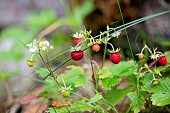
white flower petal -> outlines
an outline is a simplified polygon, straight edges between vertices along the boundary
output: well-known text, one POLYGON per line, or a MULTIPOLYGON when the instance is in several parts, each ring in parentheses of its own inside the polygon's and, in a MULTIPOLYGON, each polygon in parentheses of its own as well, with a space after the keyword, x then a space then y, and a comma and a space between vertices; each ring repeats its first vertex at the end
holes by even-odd
POLYGON ((45 45, 48 46, 49 46, 49 42, 47 41, 45 41, 45 45))
POLYGON ((30 52, 36 52, 36 49, 34 48, 29 48, 30 52))
POLYGON ((33 44, 36 44, 37 43, 36 39, 34 39, 33 44))
POLYGON ((76 38, 82 38, 83 36, 83 34, 81 33, 75 32, 77 33, 73 34, 73 37, 76 38))
POLYGON ((32 43, 28 44, 25 46, 31 47, 32 45, 32 43))
POLYGON ((34 53, 38 51, 38 47, 36 39, 31 43, 26 45, 28 48, 29 46, 29 51, 34 53))
POLYGON ((44 46, 43 45, 42 50, 46 51, 44 50, 47 50, 47 48, 48 47, 44 46))
POLYGON ((119 36, 121 32, 122 31, 117 31, 113 33, 112 36, 115 37, 119 36))
POLYGON ((40 42, 39 45, 39 47, 42 47, 42 42, 40 42))

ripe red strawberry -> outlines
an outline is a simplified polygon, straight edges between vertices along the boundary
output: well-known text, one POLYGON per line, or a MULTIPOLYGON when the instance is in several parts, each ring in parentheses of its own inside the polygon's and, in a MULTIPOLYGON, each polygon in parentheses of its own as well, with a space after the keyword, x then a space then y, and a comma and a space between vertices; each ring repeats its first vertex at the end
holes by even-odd
POLYGON ((83 58, 84 54, 82 50, 78 50, 80 51, 72 51, 71 54, 71 58, 76 61, 81 60, 83 58))
POLYGON ((160 65, 164 66, 168 63, 167 62, 166 56, 161 56, 158 61, 159 61, 160 65))
POLYGON ((76 45, 81 42, 82 42, 82 38, 74 38, 74 40, 73 41, 75 45, 76 45))
POLYGON ((92 46, 92 50, 96 52, 98 52, 100 49, 100 45, 98 44, 93 44, 92 46))
POLYGON ((109 59, 110 57, 110 59, 114 64, 118 64, 121 60, 122 58, 119 52, 115 52, 117 53, 111 53, 109 59))

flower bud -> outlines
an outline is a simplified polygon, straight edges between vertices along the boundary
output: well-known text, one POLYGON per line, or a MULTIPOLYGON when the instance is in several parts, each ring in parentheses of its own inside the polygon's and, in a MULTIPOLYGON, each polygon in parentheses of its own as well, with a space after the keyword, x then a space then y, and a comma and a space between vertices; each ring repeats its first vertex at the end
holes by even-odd
POLYGON ((141 53, 137 54, 135 55, 137 55, 139 59, 143 59, 144 55, 141 53))

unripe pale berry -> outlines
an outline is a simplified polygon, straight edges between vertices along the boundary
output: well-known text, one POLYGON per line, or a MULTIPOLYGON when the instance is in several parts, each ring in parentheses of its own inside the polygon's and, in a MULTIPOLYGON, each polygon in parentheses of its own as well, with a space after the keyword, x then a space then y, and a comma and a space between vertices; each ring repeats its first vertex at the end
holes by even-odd
POLYGON ((33 67, 35 63, 35 61, 27 60, 27 64, 29 67, 33 67))

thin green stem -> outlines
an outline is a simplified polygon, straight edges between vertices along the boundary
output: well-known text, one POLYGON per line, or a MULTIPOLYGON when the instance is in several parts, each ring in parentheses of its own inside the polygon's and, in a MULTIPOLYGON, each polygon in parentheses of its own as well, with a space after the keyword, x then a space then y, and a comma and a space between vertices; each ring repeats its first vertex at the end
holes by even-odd
MULTIPOLYGON (((14 106, 15 108, 15 104, 16 105, 28 94, 34 89, 42 82, 40 81, 38 82, 32 87, 22 96, 20 98, 7 112, 6 110, 6 113, 10 113, 9 112, 14 106)), ((50 74, 48 75, 42 79, 42 81, 46 79, 50 74)))
MULTIPOLYGON (((105 43, 104 51, 102 63, 100 69, 102 69, 104 64, 106 53, 107 47, 107 43, 105 43)), ((97 92, 98 90, 98 86, 99 78, 99 74, 96 74, 96 79, 95 88, 97 92)))
POLYGON ((106 53, 107 47, 107 43, 105 43, 104 51, 102 63, 100 69, 102 69, 104 64, 106 53))
POLYGON ((70 51, 70 49, 67 50, 54 57, 47 61, 46 63, 41 65, 40 67, 44 66, 44 65, 53 61, 62 55, 70 51))
MULTIPOLYGON (((120 29, 119 31, 121 31, 125 29, 126 28, 128 28, 137 24, 145 21, 158 16, 169 13, 170 11, 170 10, 166 11, 163 12, 159 13, 158 13, 144 17, 130 22, 122 25, 115 28, 113 28, 108 32, 110 32, 120 29), (125 26, 127 27, 124 27, 125 26)), ((48 61, 49 62, 53 61, 54 60, 60 56, 70 51, 71 50, 67 50, 63 52, 53 58, 48 61)), ((97 35, 93 38, 97 38, 101 36, 102 35, 97 35)), ((105 34, 109 31, 105 31, 105 32, 102 33, 105 34)), ((44 63, 43 65, 39 66, 41 67, 45 65, 44 63)), ((114 32, 110 34, 111 36, 114 32)))
MULTIPOLYGON (((38 53, 41 59, 45 65, 46 67, 49 71, 50 72, 52 71, 50 71, 48 66, 47 63, 45 63, 44 59, 40 53, 38 53)), ((51 74, 52 74, 52 73, 51 72, 51 74)))
POLYGON ((131 111, 132 107, 131 105, 126 112, 127 113, 129 113, 131 111))
POLYGON ((95 74, 92 62, 92 58, 91 53, 89 48, 89 50, 90 62, 91 67, 92 71, 92 79, 95 86, 96 86, 97 83, 96 82, 95 74))
MULTIPOLYGON (((52 75, 55 81, 57 81, 56 78, 53 72, 52 72, 52 69, 49 62, 48 62, 50 60, 48 59, 48 55, 46 54, 46 60, 47 60, 47 64, 46 65, 48 65, 49 68, 51 73, 52 72, 52 75)), ((58 82, 57 82, 58 83, 58 82)), ((59 85, 59 84, 58 85, 59 85)))
POLYGON ((53 105, 52 107, 55 113, 57 113, 53 105))
POLYGON ((137 75, 137 93, 139 97, 140 86, 140 82, 139 84, 140 80, 139 82, 140 76, 141 75, 137 75))
POLYGON ((111 110, 113 110, 117 113, 118 113, 118 112, 114 106, 113 106, 111 102, 102 97, 103 101, 113 109, 111 110))
MULTIPOLYGON (((135 20, 125 24, 119 26, 115 28, 112 28, 109 32, 115 31, 115 30, 121 31, 132 26, 145 21, 158 16, 165 14, 170 12, 170 10, 166 11, 158 13, 151 15, 138 19, 135 20), (125 28, 125 26, 126 26, 126 27, 125 28), (124 28, 122 28, 122 27, 123 27, 124 28), (120 29, 120 28, 121 28, 121 29, 120 29), (118 30, 118 29, 119 29, 119 30, 118 30)), ((97 35, 93 38, 97 38, 101 35, 97 35)), ((109 31, 105 31, 105 32, 102 33, 105 34, 109 31)), ((111 36, 113 34, 112 32, 111 36)))
POLYGON ((124 24, 125 24, 123 16, 120 5, 119 0, 117 0, 118 5, 120 13, 122 20, 124 26, 127 39, 128 43, 131 53, 131 57, 134 59, 133 51, 131 45, 127 31, 124 24))

